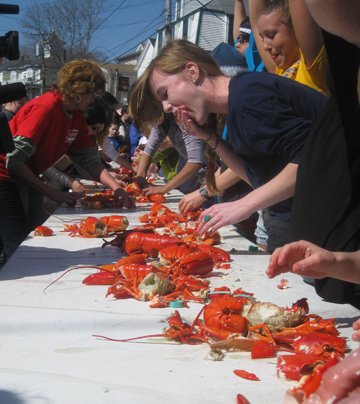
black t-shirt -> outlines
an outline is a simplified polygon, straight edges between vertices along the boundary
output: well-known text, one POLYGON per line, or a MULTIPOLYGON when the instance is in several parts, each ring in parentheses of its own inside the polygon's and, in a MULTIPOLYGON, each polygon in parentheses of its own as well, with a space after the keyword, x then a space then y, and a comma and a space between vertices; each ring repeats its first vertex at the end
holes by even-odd
MULTIPOLYGON (((246 72, 239 74, 231 79, 229 86, 229 109, 227 121, 229 139, 235 151, 241 158, 247 175, 253 187, 258 188, 275 177, 290 163, 298 164, 306 138, 318 116, 326 103, 327 97, 313 89, 289 79, 270 73, 246 72)), ((279 218, 289 221, 290 217, 292 198, 269 207, 279 218)))

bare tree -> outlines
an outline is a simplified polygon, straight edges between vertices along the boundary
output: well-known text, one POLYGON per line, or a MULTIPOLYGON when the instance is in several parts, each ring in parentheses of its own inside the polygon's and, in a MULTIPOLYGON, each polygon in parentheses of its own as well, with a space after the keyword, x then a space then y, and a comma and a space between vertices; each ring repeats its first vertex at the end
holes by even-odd
MULTIPOLYGON (((25 37, 34 39, 34 35, 38 35, 39 43, 42 34, 46 41, 52 33, 56 34, 63 44, 63 48, 66 49, 66 61, 78 58, 90 58, 99 57, 98 51, 96 55, 91 53, 91 41, 94 35, 105 21, 101 16, 105 6, 106 0, 63 0, 51 3, 47 0, 33 2, 32 6, 28 7, 24 13, 21 21, 21 25, 24 31, 25 37)), ((57 55, 60 61, 63 55, 57 55)))

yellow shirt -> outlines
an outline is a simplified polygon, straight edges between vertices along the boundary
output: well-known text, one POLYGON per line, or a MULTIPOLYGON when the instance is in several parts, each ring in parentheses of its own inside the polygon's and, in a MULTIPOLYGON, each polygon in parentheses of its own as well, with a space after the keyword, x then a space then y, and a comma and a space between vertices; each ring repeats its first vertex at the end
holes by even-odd
POLYGON ((290 68, 283 70, 276 68, 276 74, 292 79, 303 84, 307 85, 324 94, 328 96, 331 94, 327 86, 326 81, 326 70, 328 62, 327 57, 324 45, 316 59, 310 67, 306 67, 303 56, 300 50, 301 57, 298 61, 293 64, 290 68))

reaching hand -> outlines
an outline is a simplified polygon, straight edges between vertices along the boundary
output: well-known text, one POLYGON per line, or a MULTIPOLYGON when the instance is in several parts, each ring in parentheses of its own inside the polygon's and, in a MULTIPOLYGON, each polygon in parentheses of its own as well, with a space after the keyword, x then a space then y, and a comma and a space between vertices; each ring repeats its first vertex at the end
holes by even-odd
POLYGON ((51 199, 57 202, 61 203, 65 202, 69 204, 70 205, 75 206, 77 200, 78 200, 84 197, 85 195, 84 193, 74 192, 64 192, 53 190, 51 190, 51 193, 47 196, 51 199))
POLYGON ((84 185, 79 181, 74 179, 70 179, 70 187, 73 192, 83 193, 86 189, 84 185))
POLYGON ((127 193, 127 192, 120 188, 119 188, 115 190, 114 193, 119 199, 123 200, 126 207, 129 208, 135 208, 135 203, 134 199, 130 197, 127 193))
POLYGON ((200 196, 199 190, 195 190, 195 191, 189 194, 184 195, 179 204, 179 210, 181 214, 185 214, 193 211, 198 207, 202 205, 202 204, 205 200, 204 198, 200 196))
POLYGON ((198 223, 198 232, 201 237, 207 231, 209 231, 211 236, 222 227, 228 225, 237 223, 248 218, 252 213, 247 210, 246 204, 240 203, 240 201, 234 201, 236 202, 231 202, 219 204, 214 205, 208 209, 202 212, 199 218, 198 223), (208 219, 205 222, 205 218, 208 219))
POLYGON ((142 189, 142 194, 147 197, 151 195, 158 194, 156 193, 165 194, 166 192, 165 188, 164 186, 148 184, 147 185, 146 187, 142 189))
MULTIPOLYGON (((352 335, 352 339, 355 341, 359 341, 360 343, 360 317, 358 320, 353 323, 353 328, 356 332, 352 335)), ((359 359, 360 361, 360 358, 359 359)))
POLYGON ((300 241, 285 245, 285 247, 277 248, 272 255, 266 272, 269 278, 273 278, 281 273, 290 272, 317 279, 321 279, 330 275, 330 270, 332 270, 336 259, 333 253, 323 249, 307 241, 300 241))

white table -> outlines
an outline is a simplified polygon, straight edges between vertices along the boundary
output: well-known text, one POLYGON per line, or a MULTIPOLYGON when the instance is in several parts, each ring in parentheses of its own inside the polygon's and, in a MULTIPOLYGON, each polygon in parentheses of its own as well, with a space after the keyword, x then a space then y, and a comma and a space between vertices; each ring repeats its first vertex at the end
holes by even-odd
MULTIPOLYGON (((108 246, 102 249, 103 239, 86 239, 59 232, 64 226, 58 218, 52 217, 45 224, 56 232, 54 236, 45 238, 29 236, 0 272, 0 325, 0 404, 81 403, 143 403, 147 404, 236 403, 236 395, 241 392, 253 404, 280 403, 286 389, 293 383, 276 377, 276 359, 251 360, 249 353, 227 353, 223 361, 213 362, 205 359, 209 351, 208 344, 192 346, 169 342, 161 338, 147 339, 126 343, 111 342, 95 338, 91 335, 98 334, 119 339, 161 333, 165 325, 164 320, 174 309, 150 309, 149 304, 132 299, 116 300, 111 297, 105 298, 107 286, 86 286, 81 283, 84 277, 96 271, 89 269, 80 269, 68 273, 44 293, 44 288, 71 267, 86 265, 103 265, 115 262, 122 257, 119 248, 108 246), (244 380, 232 374, 234 369, 244 369, 257 375, 261 382, 244 380)), ((360 316, 360 312, 351 306, 333 304, 322 301, 311 286, 304 283, 300 277, 288 273, 289 288, 281 291, 276 287, 280 279, 269 280, 265 274, 269 257, 265 252, 248 253, 249 242, 234 231, 232 226, 221 229, 223 248, 228 251, 235 247, 230 270, 221 270, 225 275, 211 280, 211 287, 226 285, 233 290, 240 287, 251 293, 260 301, 269 301, 284 307, 303 297, 307 297, 311 312, 326 318, 336 317, 341 324, 341 335, 349 338, 352 334, 351 323, 360 316)), ((64 219, 83 218, 92 215, 98 217, 110 214, 126 214, 131 226, 139 224, 138 217, 151 208, 145 207, 136 210, 82 211, 61 206, 55 213, 64 219)), ((191 322, 202 307, 197 303, 190 303, 190 308, 179 309, 181 316, 191 322)), ((174 190, 167 198, 169 208, 176 209, 182 195, 174 190)), ((348 339, 348 347, 354 349, 359 345, 348 339)))

